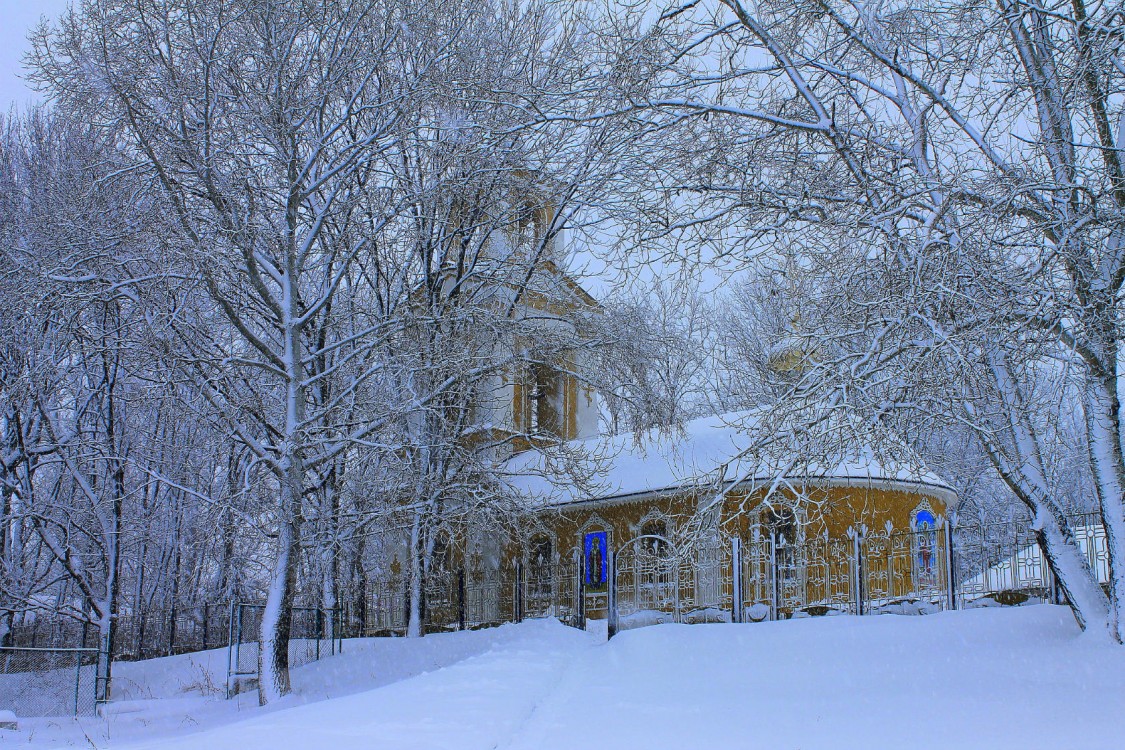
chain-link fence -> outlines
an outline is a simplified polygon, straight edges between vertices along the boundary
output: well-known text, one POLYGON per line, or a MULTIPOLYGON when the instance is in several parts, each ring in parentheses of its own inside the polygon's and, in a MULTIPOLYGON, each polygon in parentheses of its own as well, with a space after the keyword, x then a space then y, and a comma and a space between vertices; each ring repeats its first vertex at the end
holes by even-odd
MULTIPOLYGON (((338 625, 342 620, 342 611, 308 607, 293 607, 290 614, 290 637, 288 649, 289 667, 294 668, 341 652, 343 645, 342 633, 338 625)), ((228 698, 254 686, 258 678, 259 636, 265 605, 255 603, 236 603, 232 605, 229 634, 227 692, 228 698)))
POLYGON ((11 628, 6 645, 28 648, 96 648, 98 644, 98 628, 91 623, 43 611, 18 615, 11 628))
MULTIPOLYGON (((133 661, 226 647, 229 641, 231 607, 228 603, 218 604, 188 605, 135 612, 124 612, 116 616, 113 655, 113 661, 133 661)), ((95 649, 98 645, 98 628, 90 623, 45 612, 36 612, 14 624, 9 635, 10 645, 33 648, 83 647, 95 649)))
POLYGON ((214 605, 204 604, 120 615, 117 619, 117 627, 114 642, 114 660, 141 660, 224 647, 229 644, 231 608, 229 604, 214 605))
POLYGON ((89 716, 95 714, 99 700, 99 650, 91 648, 0 647, 0 710, 7 710, 23 717, 62 716, 89 716))

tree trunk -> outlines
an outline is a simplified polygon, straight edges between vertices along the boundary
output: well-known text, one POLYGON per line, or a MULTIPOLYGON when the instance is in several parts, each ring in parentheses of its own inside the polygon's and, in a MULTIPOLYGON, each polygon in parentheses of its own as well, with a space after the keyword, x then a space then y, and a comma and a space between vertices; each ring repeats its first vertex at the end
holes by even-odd
MULTIPOLYGON (((291 692, 288 650, 292 620, 292 612, 300 550, 300 525, 297 507, 301 499, 300 474, 291 467, 283 476, 280 494, 281 516, 274 567, 261 624, 258 661, 259 682, 258 689, 260 705, 266 705, 291 692)), ((293 457, 294 463, 299 463, 299 457, 293 457)))
POLYGON ((115 361, 111 364, 103 360, 105 368, 106 396, 106 436, 111 472, 112 506, 109 532, 106 547, 108 553, 106 595, 101 624, 105 654, 105 700, 110 700, 112 685, 112 659, 115 647, 121 582, 121 545, 122 523, 126 490, 125 463, 122 458, 117 432, 116 386, 119 363, 115 361))
POLYGON ((1064 513, 1045 492, 1043 485, 1026 476, 1026 471, 1035 464, 1027 459, 1019 468, 1011 466, 992 439, 993 435, 977 429, 976 435, 997 472, 1020 501, 1032 512, 1039 545, 1069 604, 1077 622, 1083 630, 1111 635, 1111 614, 1109 601, 1098 585, 1095 577, 1077 544, 1064 513))
POLYGON ((1110 629, 1115 640, 1125 644, 1125 479, 1125 464, 1123 460, 1120 438, 1120 402, 1116 395, 1116 377, 1109 383, 1097 382, 1089 389, 1086 406, 1091 460, 1101 511, 1101 517, 1106 536, 1109 576, 1110 629))
POLYGON ((409 556, 410 556, 410 585, 409 592, 410 600, 409 619, 407 629, 407 637, 424 637, 424 628, 422 622, 422 610, 421 600, 423 589, 423 579, 424 575, 422 555, 421 532, 421 519, 420 514, 415 513, 411 528, 409 556))
POLYGON ((1080 627, 1088 632, 1111 634, 1111 611, 1108 600, 1100 588, 1064 517, 1042 506, 1035 514, 1036 536, 1048 564, 1068 602, 1080 627))
POLYGON ((340 546, 338 474, 336 462, 332 462, 323 486, 324 495, 321 515, 324 538, 324 547, 321 553, 322 581, 322 605, 325 611, 326 621, 326 635, 330 638, 335 638, 337 630, 340 626, 336 617, 339 604, 338 585, 340 546))

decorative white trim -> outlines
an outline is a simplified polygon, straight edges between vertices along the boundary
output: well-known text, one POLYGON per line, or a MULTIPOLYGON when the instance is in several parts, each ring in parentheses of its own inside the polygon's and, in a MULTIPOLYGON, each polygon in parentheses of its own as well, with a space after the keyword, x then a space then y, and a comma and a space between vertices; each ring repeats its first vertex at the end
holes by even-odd
POLYGON ((675 532, 677 526, 673 520, 669 515, 658 508, 652 507, 635 523, 629 526, 630 531, 633 533, 634 537, 640 534, 644 526, 649 523, 655 521, 663 522, 665 524, 666 532, 670 539, 675 532))
POLYGON ((595 511, 578 530, 579 539, 583 539, 586 533, 595 527, 598 527, 598 530, 612 531, 613 526, 597 513, 595 511))
MULTIPOLYGON (((840 487, 859 487, 895 491, 939 499, 947 505, 947 512, 956 508, 960 500, 954 489, 919 481, 906 481, 877 478, 815 478, 790 479, 788 485, 820 489, 840 487)), ((623 495, 546 503, 545 507, 559 508, 577 506, 587 506, 606 507, 675 497, 679 495, 696 492, 699 487, 687 483, 677 486, 623 495)), ((754 489, 763 487, 763 478, 750 478, 741 482, 728 484, 722 491, 724 495, 742 489, 754 489)))
POLYGON ((923 498, 911 511, 908 521, 912 531, 916 529, 917 516, 922 512, 928 512, 934 520, 936 528, 938 515, 934 510, 931 504, 927 499, 923 498))

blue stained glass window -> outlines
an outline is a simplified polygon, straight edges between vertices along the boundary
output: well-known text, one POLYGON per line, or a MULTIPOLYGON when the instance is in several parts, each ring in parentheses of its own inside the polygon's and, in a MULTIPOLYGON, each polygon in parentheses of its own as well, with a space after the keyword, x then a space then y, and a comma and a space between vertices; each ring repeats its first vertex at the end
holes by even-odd
POLYGON ((936 520, 932 512, 922 508, 914 514, 914 534, 917 583, 921 585, 931 585, 935 582, 936 570, 936 555, 937 549, 936 520))
POLYGON ((585 579, 586 585, 591 588, 599 588, 605 586, 608 578, 607 559, 608 540, 606 531, 599 531, 586 533, 584 543, 585 579))

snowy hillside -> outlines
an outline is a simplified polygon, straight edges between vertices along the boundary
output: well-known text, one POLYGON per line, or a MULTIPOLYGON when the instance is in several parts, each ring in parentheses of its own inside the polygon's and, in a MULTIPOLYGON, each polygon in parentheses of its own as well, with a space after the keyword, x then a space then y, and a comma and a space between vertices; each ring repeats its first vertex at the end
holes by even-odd
POLYGON ((1067 608, 1044 606, 935 614, 927 617, 840 617, 748 625, 665 625, 625 632, 610 642, 547 620, 416 640, 378 639, 348 644, 346 653, 294 671, 295 695, 267 710, 255 707, 253 694, 228 702, 204 686, 220 683, 226 654, 219 652, 120 666, 124 698, 114 705, 108 721, 29 720, 18 732, 0 732, 0 747, 93 746, 99 748, 313 749, 462 750, 567 750, 578 748, 869 748, 910 746, 928 748, 1066 748, 1079 736, 1083 748, 1120 748, 1121 707, 1125 705, 1125 651, 1079 635, 1067 608))

